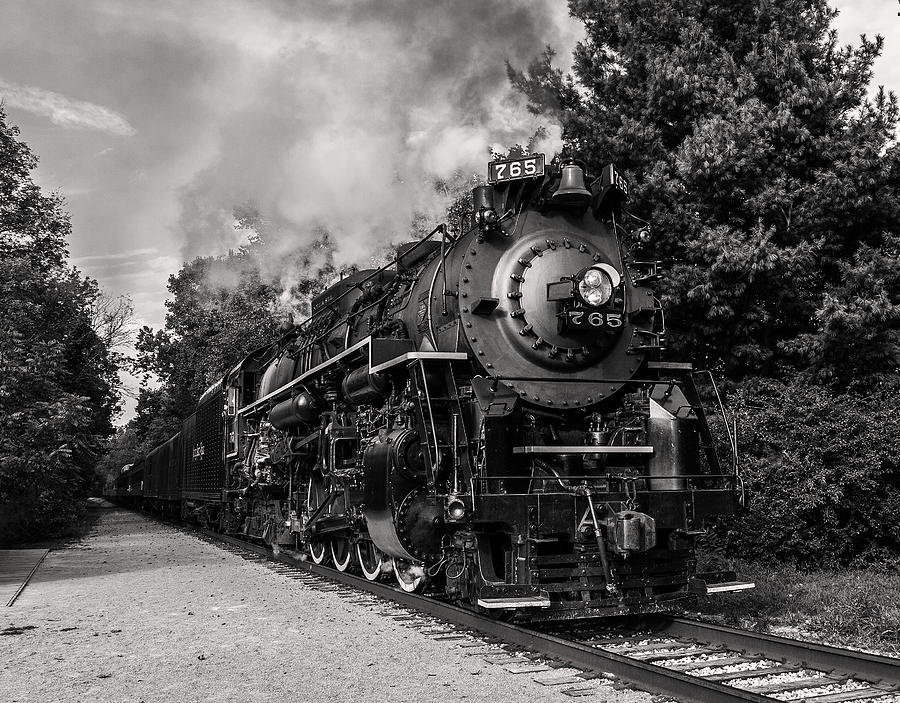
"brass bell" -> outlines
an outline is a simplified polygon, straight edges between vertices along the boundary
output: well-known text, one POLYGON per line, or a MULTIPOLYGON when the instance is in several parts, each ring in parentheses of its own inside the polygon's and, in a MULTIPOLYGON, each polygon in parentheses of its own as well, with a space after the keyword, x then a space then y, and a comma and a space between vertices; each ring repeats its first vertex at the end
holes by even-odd
POLYGON ((579 162, 572 161, 563 163, 561 170, 561 177, 559 186, 550 199, 552 203, 564 205, 581 205, 585 206, 590 202, 591 192, 585 187, 584 170, 579 162))

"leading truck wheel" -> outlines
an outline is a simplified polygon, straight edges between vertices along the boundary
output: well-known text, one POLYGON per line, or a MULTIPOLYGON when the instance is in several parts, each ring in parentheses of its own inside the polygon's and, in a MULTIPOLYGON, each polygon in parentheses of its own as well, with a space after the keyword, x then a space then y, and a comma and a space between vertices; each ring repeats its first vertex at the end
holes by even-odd
MULTIPOLYGON (((311 475, 306 502, 307 516, 312 515, 317 508, 322 504, 326 496, 324 484, 321 478, 315 475, 311 475)), ((308 546, 309 553, 313 562, 318 565, 326 564, 330 557, 329 543, 320 541, 309 541, 308 546)))
POLYGON ((404 560, 395 558, 392 561, 393 568, 398 584, 403 591, 411 593, 420 592, 423 590, 427 582, 427 577, 423 566, 404 560))

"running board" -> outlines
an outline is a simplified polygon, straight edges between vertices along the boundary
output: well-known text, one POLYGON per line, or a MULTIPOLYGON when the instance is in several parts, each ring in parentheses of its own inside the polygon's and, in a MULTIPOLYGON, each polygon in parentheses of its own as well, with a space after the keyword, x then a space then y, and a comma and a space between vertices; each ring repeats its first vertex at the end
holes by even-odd
POLYGON ((654 446, 642 445, 611 446, 607 445, 597 446, 593 445, 527 445, 513 447, 513 454, 654 454, 654 446))
POLYGON ((521 597, 480 598, 476 602, 481 607, 488 609, 511 609, 531 607, 545 608, 550 607, 551 603, 549 597, 539 596, 525 596, 521 597))

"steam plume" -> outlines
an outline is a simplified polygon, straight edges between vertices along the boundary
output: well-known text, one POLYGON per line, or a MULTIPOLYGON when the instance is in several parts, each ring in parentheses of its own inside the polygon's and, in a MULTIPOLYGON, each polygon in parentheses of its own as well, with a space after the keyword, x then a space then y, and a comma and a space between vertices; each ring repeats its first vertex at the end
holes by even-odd
POLYGON ((276 44, 254 54, 249 70, 244 62, 239 92, 217 135, 218 153, 182 193, 180 227, 185 237, 184 256, 216 253, 236 244, 242 233, 232 226, 235 205, 250 202, 268 222, 266 237, 276 252, 287 253, 314 240, 316 231, 327 230, 337 246, 337 263, 362 263, 385 242, 404 240, 414 213, 425 213, 438 221, 447 202, 434 188, 435 179, 485 172, 491 146, 502 150, 526 142, 541 127, 548 136, 538 149, 553 154, 559 149, 560 129, 533 117, 508 85, 504 61, 523 66, 550 44, 566 56, 576 38, 575 22, 567 17, 565 3, 465 0, 457 2, 352 1, 288 4, 264 22, 277 23, 276 44))

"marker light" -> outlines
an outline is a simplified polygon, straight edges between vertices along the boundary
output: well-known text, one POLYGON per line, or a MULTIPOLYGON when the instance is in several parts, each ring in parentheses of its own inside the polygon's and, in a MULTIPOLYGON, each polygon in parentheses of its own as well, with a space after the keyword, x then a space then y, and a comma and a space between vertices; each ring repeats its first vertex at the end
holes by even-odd
POLYGON ((611 298, 614 287, 613 283, 609 275, 604 271, 598 268, 589 268, 583 275, 581 280, 578 285, 578 291, 580 296, 585 303, 593 307, 598 307, 603 305, 611 298))

